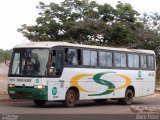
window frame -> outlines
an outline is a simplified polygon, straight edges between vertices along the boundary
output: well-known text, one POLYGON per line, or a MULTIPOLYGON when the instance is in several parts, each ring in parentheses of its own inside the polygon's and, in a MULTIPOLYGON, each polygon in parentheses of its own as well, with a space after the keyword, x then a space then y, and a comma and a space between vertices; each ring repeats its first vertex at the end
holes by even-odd
POLYGON ((109 50, 98 50, 98 62, 99 60, 98 64, 99 62, 98 66, 101 68, 108 68, 106 69, 114 68, 113 53, 113 51, 109 50), (100 52, 106 52, 107 54, 107 52, 112 54, 112 66, 102 66, 100 65, 100 61, 99 56, 100 58, 100 52))
POLYGON ((98 51, 96 50, 90 50, 90 64, 91 62, 91 52, 93 52, 93 51, 97 53, 97 64, 95 65, 89 65, 92 67, 98 67, 99 66, 98 62, 99 64, 98 59, 98 51))
POLYGON ((81 50, 82 55, 81 53, 82 58, 81 56, 82 63, 82 67, 95 68, 99 67, 99 61, 98 57, 99 57, 98 51, 99 50, 95 49, 84 48, 82 49, 81 50), (84 58, 83 53, 83 49, 85 51, 86 50, 90 51, 90 65, 84 65, 83 62, 84 62, 83 59, 84 58), (91 51, 95 51, 97 54, 97 65, 96 66, 92 66, 91 63, 91 51))
POLYGON ((76 64, 68 64, 70 66, 78 66, 78 49, 72 48, 68 48, 67 55, 67 63, 69 62, 68 59, 69 53, 69 49, 75 50, 76 54, 75 57, 76 55, 76 64))
MULTIPOLYGON (((154 60, 154 68, 155 66, 155 55, 153 54, 141 53, 139 52, 125 51, 109 50, 105 49, 98 49, 83 47, 66 46, 65 46, 63 46, 64 52, 64 56, 65 54, 65 50, 66 48, 70 49, 74 49, 78 50, 78 48, 81 52, 81 64, 79 65, 70 66, 72 65, 66 65, 64 64, 64 67, 77 68, 88 68, 103 69, 115 69, 130 70, 152 70, 150 69, 148 67, 148 56, 147 59, 147 68, 145 69, 141 68, 141 60, 140 55, 148 55, 147 56, 149 55, 153 56, 154 60), (96 51, 97 51, 97 66, 85 65, 83 65, 83 50, 96 51), (111 52, 112 54, 112 67, 102 66, 100 66, 99 56, 99 52, 111 52), (126 67, 116 67, 114 61, 114 53, 122 53, 126 55, 126 67), (129 67, 128 58, 128 54, 130 54, 139 55, 139 68, 129 67)), ((65 56, 62 58, 64 58, 64 62, 65 62, 65 56)), ((153 70, 155 69, 151 69, 153 70)))
POLYGON ((148 62, 147 55, 149 54, 144 53, 140 53, 140 69, 143 70, 148 70, 148 62), (145 55, 146 57, 146 68, 142 68, 141 63, 141 55, 145 55))
POLYGON ((123 51, 114 51, 113 54, 113 61, 114 69, 128 69, 128 64, 127 53, 129 52, 123 51), (121 56, 121 52, 122 53, 126 55, 126 67, 121 67, 123 66, 117 67, 115 64, 115 59, 114 54, 116 53, 120 53, 121 56))
POLYGON ((155 70, 155 55, 151 54, 147 54, 147 66, 148 70, 155 70), (149 66, 148 61, 149 63, 148 58, 150 56, 154 57, 153 58, 153 68, 149 68, 149 66))
POLYGON ((139 70, 140 68, 140 64, 141 66, 140 62, 140 54, 139 53, 129 52, 127 54, 127 61, 128 69, 129 69, 139 70), (129 61, 128 56, 129 54, 136 55, 138 55, 139 57, 139 67, 129 67, 129 61))

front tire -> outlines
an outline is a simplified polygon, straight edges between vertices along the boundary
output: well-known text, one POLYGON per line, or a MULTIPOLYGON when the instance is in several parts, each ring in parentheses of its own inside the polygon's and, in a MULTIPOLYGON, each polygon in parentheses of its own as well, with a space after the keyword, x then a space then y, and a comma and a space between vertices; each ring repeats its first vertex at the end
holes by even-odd
POLYGON ((41 107, 45 105, 46 101, 47 100, 33 100, 34 104, 37 106, 41 107))
POLYGON ((131 105, 133 102, 133 97, 134 95, 132 90, 131 89, 127 89, 125 93, 125 98, 122 98, 118 99, 118 101, 120 104, 127 105, 131 105))
POLYGON ((69 107, 74 107, 75 106, 77 101, 76 98, 76 94, 74 90, 71 89, 67 91, 66 96, 64 103, 64 106, 69 107))

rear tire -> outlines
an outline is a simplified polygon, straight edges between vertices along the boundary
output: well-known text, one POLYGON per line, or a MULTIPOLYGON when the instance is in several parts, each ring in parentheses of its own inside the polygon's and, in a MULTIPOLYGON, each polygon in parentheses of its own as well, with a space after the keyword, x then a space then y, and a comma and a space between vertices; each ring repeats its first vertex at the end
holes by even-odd
POLYGON ((107 101, 107 99, 97 99, 93 101, 96 103, 99 104, 105 104, 107 101))
POLYGON ((33 100, 34 104, 37 106, 41 107, 45 105, 46 101, 47 100, 33 100))
POLYGON ((76 98, 76 94, 74 90, 71 89, 67 91, 66 96, 64 103, 64 106, 69 107, 74 107, 75 106, 77 101, 76 98))
POLYGON ((133 97, 134 95, 132 90, 131 89, 127 89, 125 93, 125 98, 122 98, 118 99, 118 103, 125 105, 131 105, 133 102, 133 97))

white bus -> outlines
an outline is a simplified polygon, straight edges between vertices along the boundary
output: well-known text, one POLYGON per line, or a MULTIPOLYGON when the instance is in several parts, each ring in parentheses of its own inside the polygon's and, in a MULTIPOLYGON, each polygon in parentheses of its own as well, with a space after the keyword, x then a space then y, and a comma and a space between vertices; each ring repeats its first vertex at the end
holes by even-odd
POLYGON ((96 46, 83 45, 79 44, 73 44, 65 42, 32 42, 30 43, 22 44, 14 47, 11 61, 8 76, 8 92, 11 99, 32 99, 36 105, 40 106, 44 105, 48 101, 58 101, 63 102, 65 106, 69 107, 73 107, 80 100, 93 100, 97 103, 104 103, 108 99, 116 99, 120 104, 131 105, 134 97, 145 96, 154 94, 155 88, 155 78, 156 74, 155 69, 156 68, 155 61, 155 55, 154 51, 148 50, 131 49, 121 48, 116 48, 96 46))

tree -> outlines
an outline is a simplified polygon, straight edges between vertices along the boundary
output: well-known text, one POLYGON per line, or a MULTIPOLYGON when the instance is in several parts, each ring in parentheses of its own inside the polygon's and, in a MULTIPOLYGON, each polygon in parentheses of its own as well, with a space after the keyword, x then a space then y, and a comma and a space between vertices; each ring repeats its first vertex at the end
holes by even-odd
POLYGON ((140 27, 137 29, 136 30, 136 39, 137 37, 136 46, 135 44, 134 48, 142 49, 145 49, 154 50, 156 54, 157 67, 160 66, 160 61, 159 63, 160 59, 160 33, 159 35, 160 27, 160 14, 156 12, 154 13, 148 13, 150 14, 145 13, 144 12, 143 17, 140 18, 141 23, 142 23, 140 27))
POLYGON ((119 2, 118 3, 116 6, 114 22, 112 24, 111 36, 108 42, 112 45, 115 46, 131 47, 132 44, 136 42, 135 34, 135 29, 136 29, 140 26, 136 25, 138 24, 137 19, 137 18, 139 15, 139 13, 133 9, 131 5, 127 3, 123 3, 119 2))
POLYGON ((132 8, 130 4, 124 4, 119 1, 115 10, 111 5, 107 4, 101 5, 97 4, 95 1, 83 0, 66 0, 60 4, 56 4, 53 2, 48 5, 41 2, 40 1, 39 6, 36 7, 40 10, 39 16, 36 20, 36 25, 32 25, 30 26, 25 24, 17 30, 20 32, 26 37, 32 41, 59 41, 57 40, 82 43, 88 44, 105 45, 122 46, 127 45, 135 40, 133 35, 136 24, 136 18, 139 14, 132 8))
POLYGON ((4 62, 7 63, 7 60, 10 60, 11 54, 11 50, 7 50, 5 51, 1 49, 0 50, 0 62, 4 62))

